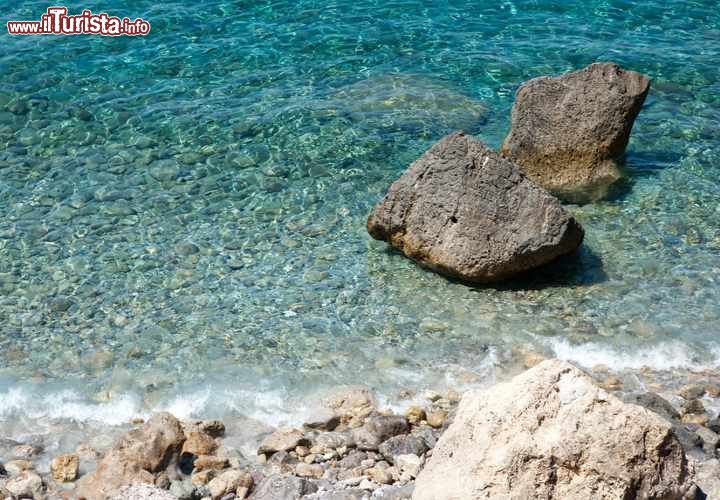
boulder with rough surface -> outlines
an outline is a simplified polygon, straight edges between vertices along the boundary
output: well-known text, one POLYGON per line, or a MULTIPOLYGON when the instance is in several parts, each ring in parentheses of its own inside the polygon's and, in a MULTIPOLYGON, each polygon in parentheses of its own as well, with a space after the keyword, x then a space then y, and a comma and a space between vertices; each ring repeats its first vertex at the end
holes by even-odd
POLYGON ((177 460, 185 439, 181 423, 169 413, 158 413, 141 427, 130 431, 121 438, 99 463, 95 472, 79 478, 77 491, 80 497, 89 500, 103 500, 114 495, 124 486, 140 484, 154 484, 154 474, 163 470, 172 462, 177 460))
POLYGON ((412 500, 509 499, 623 499, 636 498, 665 500, 703 497, 695 486, 687 460, 669 422, 645 408, 625 403, 594 384, 588 376, 568 363, 549 359, 509 381, 483 391, 469 392, 463 397, 454 420, 438 442, 417 481, 412 500))
POLYGON ((569 212, 552 196, 529 180, 514 164, 464 132, 456 132, 446 137, 432 147, 393 184, 384 199, 375 207, 368 220, 368 231, 373 238, 386 241, 417 262, 444 275, 472 282, 496 282, 547 263, 562 255, 574 252, 582 242, 584 231, 569 212))
POLYGON ((518 90, 513 108, 511 129, 502 146, 502 153, 519 165, 531 179, 551 192, 569 201, 584 202, 597 200, 606 195, 609 186, 621 178, 620 163, 625 151, 633 124, 641 108, 649 89, 649 79, 640 73, 624 70, 614 63, 595 63, 581 70, 554 77, 543 76, 524 83, 518 90))

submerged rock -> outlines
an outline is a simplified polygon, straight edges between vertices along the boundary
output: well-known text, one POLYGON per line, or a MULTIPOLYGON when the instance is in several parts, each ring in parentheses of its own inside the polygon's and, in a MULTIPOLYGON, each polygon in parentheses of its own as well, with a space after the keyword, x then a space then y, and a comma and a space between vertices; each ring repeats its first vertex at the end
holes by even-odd
POLYGON ((562 361, 550 359, 509 381, 487 390, 467 393, 463 398, 453 422, 434 448, 432 456, 418 478, 413 500, 460 498, 529 498, 546 499, 629 498, 674 499, 703 497, 695 485, 683 450, 673 432, 671 424, 661 417, 639 406, 627 404, 592 383, 591 379, 578 369, 562 361))
POLYGON ((624 70, 612 63, 595 63, 582 70, 555 77, 542 76, 524 83, 518 90, 513 108, 511 129, 502 146, 502 153, 517 163, 531 179, 554 194, 570 201, 584 202, 597 200, 606 195, 608 187, 621 178, 620 162, 624 154, 633 124, 648 93, 649 79, 640 73, 624 70))
POLYGON ((472 282, 496 282, 547 263, 560 256, 575 251, 581 243, 584 235, 582 228, 557 200, 526 178, 514 164, 464 132, 456 132, 446 137, 432 147, 393 184, 385 197, 374 209, 368 220, 368 231, 373 238, 386 241, 417 262, 442 274, 472 282))
POLYGON ((400 73, 373 76, 341 88, 329 96, 327 101, 318 102, 315 109, 324 114, 346 116, 351 119, 355 126, 374 131, 380 130, 384 133, 402 132, 423 135, 433 132, 445 133, 453 129, 462 128, 473 129, 486 120, 487 108, 483 103, 459 91, 445 81, 432 79, 418 74, 405 74, 400 73))

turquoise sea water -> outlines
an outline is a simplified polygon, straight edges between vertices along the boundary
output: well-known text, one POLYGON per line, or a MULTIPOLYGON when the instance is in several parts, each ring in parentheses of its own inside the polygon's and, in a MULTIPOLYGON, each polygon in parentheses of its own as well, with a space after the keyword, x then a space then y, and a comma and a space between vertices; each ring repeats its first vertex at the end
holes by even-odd
MULTIPOLYGON (((719 367, 720 341, 720 5, 714 1, 391 1, 157 2, 113 1, 110 14, 148 19, 153 29, 148 37, 0 37, 0 421, 5 424, 61 418, 119 423, 161 407, 194 417, 239 412, 270 420, 300 407, 299 394, 338 383, 367 383, 389 397, 402 387, 439 387, 488 382, 528 350, 631 373, 647 366, 676 373, 719 367), (587 231, 581 255, 503 287, 469 287, 427 272, 368 236, 364 225, 369 211, 406 166, 443 135, 461 127, 497 148, 508 129, 514 91, 525 80, 609 60, 652 77, 652 89, 635 126, 626 159, 630 178, 609 201, 571 208, 587 231)), ((48 3, 2 1, 1 19, 39 19, 48 3)), ((107 3, 67 3, 70 12, 107 10, 107 3)))

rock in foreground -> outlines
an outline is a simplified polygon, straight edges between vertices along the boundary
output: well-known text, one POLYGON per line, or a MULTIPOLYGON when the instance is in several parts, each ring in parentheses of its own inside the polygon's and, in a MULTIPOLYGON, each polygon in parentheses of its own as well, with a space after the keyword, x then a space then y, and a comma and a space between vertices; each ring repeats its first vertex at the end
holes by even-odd
POLYGON ((185 440, 185 436, 180 422, 169 413, 158 413, 140 428, 132 430, 123 436, 101 461, 94 472, 81 478, 78 484, 78 495, 88 500, 101 500, 116 495, 121 487, 142 484, 154 484, 155 480, 154 474, 163 470, 176 459, 185 440))
POLYGON ((373 238, 386 241, 417 262, 442 274, 471 282, 495 282, 550 262, 557 257, 575 251, 582 242, 584 232, 581 227, 556 199, 527 179, 514 164, 472 137, 460 131, 446 137, 432 147, 393 184, 385 197, 375 208, 368 220, 368 231, 373 238))
POLYGON ((517 163, 532 180, 562 198, 578 202, 596 201, 606 195, 609 186, 622 177, 618 163, 623 157, 634 121, 641 109, 649 88, 649 79, 640 73, 624 70, 612 63, 595 63, 582 70, 555 77, 541 77, 528 81, 518 89, 512 113, 512 126, 502 148, 502 153, 517 163))
POLYGON ((544 362, 510 381, 487 390, 468 393, 463 397, 454 421, 438 442, 428 463, 417 480, 413 500, 435 500, 495 498, 578 499, 618 499, 625 498, 666 499, 703 498, 702 493, 694 486, 683 450, 669 423, 659 416, 639 406, 627 404, 593 384, 589 377, 576 368, 562 361, 554 360, 544 362))

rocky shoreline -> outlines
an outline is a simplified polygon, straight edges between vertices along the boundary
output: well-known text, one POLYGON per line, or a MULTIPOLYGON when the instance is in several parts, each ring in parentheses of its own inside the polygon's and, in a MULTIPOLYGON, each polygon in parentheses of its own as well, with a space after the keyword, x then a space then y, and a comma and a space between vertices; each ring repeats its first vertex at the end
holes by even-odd
POLYGON ((27 443, 16 443, 12 449, 13 457, 0 465, 0 498, 66 499, 85 498, 89 500, 135 498, 226 499, 250 497, 256 499, 305 498, 325 499, 338 498, 358 499, 366 497, 392 499, 410 498, 417 475, 457 405, 460 395, 453 392, 442 395, 432 392, 426 394, 427 405, 410 407, 404 416, 381 409, 373 394, 362 386, 341 389, 324 399, 301 428, 281 427, 263 438, 254 457, 246 457, 238 450, 225 445, 225 424, 220 420, 180 421, 168 413, 157 413, 146 422, 136 421, 137 428, 125 434, 105 454, 84 445, 73 452, 54 456, 48 471, 41 471, 32 460, 43 451, 27 443))
POLYGON ((101 451, 86 445, 53 457, 49 467, 41 466, 43 450, 37 445, 4 439, 0 464, 0 499, 213 499, 369 499, 514 498, 532 493, 529 498, 620 498, 631 493, 637 498, 718 498, 720 491, 718 452, 720 420, 703 405, 703 398, 720 396, 720 386, 710 382, 686 385, 678 389, 679 408, 653 392, 621 392, 622 384, 609 377, 600 383, 567 363, 555 360, 527 359, 534 367, 512 379, 482 391, 423 393, 424 401, 399 415, 381 406, 371 391, 363 387, 342 387, 321 401, 302 426, 278 428, 262 437, 255 456, 244 455, 226 435, 225 424, 219 420, 180 421, 168 413, 158 413, 145 422, 140 420, 109 449, 101 451))

